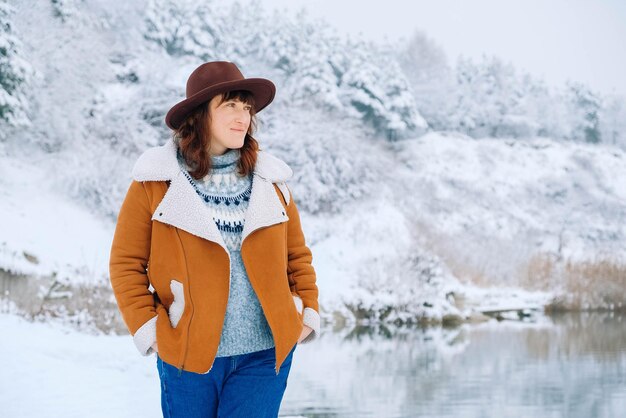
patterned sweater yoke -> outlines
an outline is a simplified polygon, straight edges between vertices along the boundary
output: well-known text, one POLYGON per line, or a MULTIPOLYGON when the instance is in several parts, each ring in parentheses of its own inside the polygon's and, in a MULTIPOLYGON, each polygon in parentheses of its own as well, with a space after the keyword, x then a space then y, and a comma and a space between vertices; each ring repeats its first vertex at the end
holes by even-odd
POLYGON ((212 211, 214 220, 224 239, 229 250, 239 250, 241 246, 241 236, 245 219, 245 213, 247 209, 252 188, 253 175, 241 176, 238 172, 238 162, 240 155, 239 149, 229 149, 226 153, 216 156, 211 156, 212 164, 211 172, 203 178, 198 180, 194 179, 189 173, 190 167, 185 163, 179 149, 178 158, 183 172, 198 194, 212 211))

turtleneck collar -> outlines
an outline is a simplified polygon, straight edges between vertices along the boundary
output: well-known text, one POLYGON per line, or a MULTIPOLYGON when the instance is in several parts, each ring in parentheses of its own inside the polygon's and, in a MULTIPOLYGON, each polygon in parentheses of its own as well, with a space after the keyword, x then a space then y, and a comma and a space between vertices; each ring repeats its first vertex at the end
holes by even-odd
POLYGON ((211 155, 212 168, 216 169, 220 169, 228 167, 232 165, 236 165, 237 162, 240 156, 240 149, 228 149, 224 154, 220 155, 211 155))
MULTIPOLYGON (((237 171, 237 163, 240 157, 240 149, 228 149, 223 155, 211 155, 211 172, 224 174, 237 171)), ((180 167, 188 171, 192 170, 185 162, 180 149, 177 149, 177 157, 180 167)))

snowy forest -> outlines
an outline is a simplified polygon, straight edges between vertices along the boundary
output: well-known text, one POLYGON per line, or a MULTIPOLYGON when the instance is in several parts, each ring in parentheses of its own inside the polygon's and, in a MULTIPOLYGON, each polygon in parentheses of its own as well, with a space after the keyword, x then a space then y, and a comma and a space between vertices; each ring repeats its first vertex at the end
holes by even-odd
POLYGON ((259 2, 239 2, 55 0, 32 3, 0 0, 0 188, 4 217, 0 242, 0 268, 8 290, 8 276, 37 278, 19 297, 5 289, 4 310, 40 315, 52 312, 106 328, 119 321, 113 308, 106 315, 91 308, 109 300, 107 260, 111 236, 119 207, 129 184, 132 164, 146 148, 164 143, 171 134, 163 122, 166 111, 183 97, 186 77, 202 61, 225 60, 236 62, 247 77, 267 77, 277 84, 276 100, 259 118, 260 145, 286 161, 295 170, 291 185, 299 206, 319 278, 321 305, 324 319, 412 321, 453 317, 467 319, 478 305, 507 303, 567 309, 624 308, 626 261, 626 187, 626 103, 623 96, 603 94, 576 80, 555 87, 495 56, 448 58, 436 42, 418 29, 405 43, 378 43, 340 34, 324 20, 267 8, 259 2), (80 299, 85 289, 98 289, 96 301, 80 299))

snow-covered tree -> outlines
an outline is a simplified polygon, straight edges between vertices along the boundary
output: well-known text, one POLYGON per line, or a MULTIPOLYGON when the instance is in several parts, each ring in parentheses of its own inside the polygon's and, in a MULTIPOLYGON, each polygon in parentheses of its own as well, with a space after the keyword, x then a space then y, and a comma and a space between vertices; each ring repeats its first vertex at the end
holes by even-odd
POLYGON ((527 73, 522 75, 520 81, 521 93, 520 102, 521 114, 519 115, 520 121, 514 137, 526 137, 537 136, 562 138, 567 130, 565 114, 565 108, 562 102, 558 101, 553 92, 547 85, 544 80, 532 76, 527 73))
POLYGON ((527 74, 518 75, 516 70, 510 63, 506 64, 496 57, 483 56, 477 64, 470 58, 459 57, 456 67, 456 85, 454 89, 454 103, 448 119, 448 129, 462 132, 474 137, 507 137, 520 138, 536 136, 548 136, 556 138, 567 138, 599 142, 598 120, 599 97, 580 84, 571 85, 564 89, 553 91, 546 86, 544 81, 527 74))
POLYGON ((75 9, 76 5, 74 4, 76 0, 51 0, 52 7, 53 11, 53 16, 59 18, 62 22, 66 22, 67 19, 73 16, 75 9))
POLYGON ((483 66, 475 64, 472 59, 461 56, 457 59, 456 70, 456 85, 453 110, 450 116, 450 125, 453 130, 460 131, 474 137, 493 136, 495 126, 500 122, 501 114, 497 104, 499 92, 496 75, 486 71, 483 58, 483 66))
POLYGON ((350 112, 358 116, 363 120, 370 123, 390 140, 400 139, 405 136, 415 136, 424 132, 427 127, 426 122, 418 112, 406 79, 392 52, 384 48, 377 48, 373 43, 360 40, 348 44, 348 51, 352 51, 350 55, 350 65, 346 73, 341 76, 342 101, 351 106, 350 112))
POLYGON ((398 61, 409 83, 419 113, 423 115, 429 126, 436 130, 449 130, 449 121, 451 98, 455 87, 453 73, 447 61, 447 57, 442 48, 438 45, 423 32, 416 30, 409 40, 403 40, 399 43, 397 53, 398 61))
POLYGON ((6 131, 8 127, 29 126, 29 120, 27 114, 29 106, 26 94, 26 85, 32 70, 30 66, 20 55, 22 44, 13 32, 12 27, 11 17, 15 10, 6 0, 0 0, 0 129, 0 140, 5 140, 6 131))
POLYGON ((145 38, 156 42, 165 48, 169 55, 175 56, 192 55, 206 61, 221 59, 229 53, 227 44, 230 36, 228 31, 233 28, 227 24, 223 16, 218 16, 217 6, 216 2, 210 0, 193 4, 186 2, 177 2, 169 0, 156 0, 150 3, 146 11, 145 21, 146 25, 145 38))
POLYGON ((564 97, 568 106, 568 113, 571 123, 571 129, 569 135, 569 139, 585 141, 592 143, 597 143, 601 142, 601 136, 599 116, 600 109, 602 106, 602 100, 599 94, 593 91, 587 86, 581 83, 575 82, 567 82, 564 97))
POLYGON ((604 143, 616 145, 626 149, 626 97, 616 94, 612 94, 605 97, 604 105, 600 110, 600 131, 601 137, 604 143))

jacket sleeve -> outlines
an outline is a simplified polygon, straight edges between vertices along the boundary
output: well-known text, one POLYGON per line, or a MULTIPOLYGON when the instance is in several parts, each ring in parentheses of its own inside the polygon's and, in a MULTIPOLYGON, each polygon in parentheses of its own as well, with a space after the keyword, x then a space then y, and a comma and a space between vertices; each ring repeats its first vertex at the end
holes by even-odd
POLYGON ((151 243, 152 215, 147 194, 143 184, 133 180, 129 187, 119 213, 111 249, 109 262, 110 280, 116 300, 124 321, 140 353, 145 356, 153 352, 151 346, 156 340, 156 312, 155 301, 152 293, 149 289, 149 282, 147 271, 151 243))
POLYGON ((299 344, 307 343, 312 341, 319 336, 320 330, 320 320, 318 300, 318 288, 316 282, 316 274, 312 264, 312 252, 306 244, 297 207, 290 189, 289 190, 291 198, 287 207, 288 224, 287 239, 288 254, 287 271, 290 287, 292 294, 302 300, 304 309, 302 313, 303 323, 314 330, 299 344))

